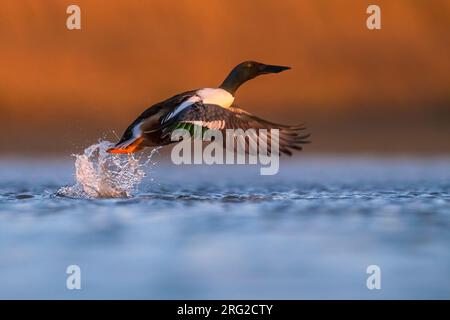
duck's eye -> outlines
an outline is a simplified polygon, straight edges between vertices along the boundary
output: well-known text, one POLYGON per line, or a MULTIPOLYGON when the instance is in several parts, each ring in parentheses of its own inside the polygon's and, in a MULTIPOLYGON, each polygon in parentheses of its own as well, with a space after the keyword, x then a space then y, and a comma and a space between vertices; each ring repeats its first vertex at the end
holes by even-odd
POLYGON ((249 62, 246 66, 246 67, 251 68, 252 66, 251 62, 250 64, 249 62))

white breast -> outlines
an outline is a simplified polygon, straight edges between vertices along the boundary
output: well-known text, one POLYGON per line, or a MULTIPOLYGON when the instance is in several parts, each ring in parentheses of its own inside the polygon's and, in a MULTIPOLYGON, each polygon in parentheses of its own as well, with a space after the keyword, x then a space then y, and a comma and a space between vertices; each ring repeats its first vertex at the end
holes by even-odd
POLYGON ((198 89, 197 94, 201 99, 204 104, 213 104, 218 105, 224 108, 228 108, 229 107, 233 104, 234 98, 230 93, 223 89, 219 88, 205 88, 200 90, 199 91, 198 89))

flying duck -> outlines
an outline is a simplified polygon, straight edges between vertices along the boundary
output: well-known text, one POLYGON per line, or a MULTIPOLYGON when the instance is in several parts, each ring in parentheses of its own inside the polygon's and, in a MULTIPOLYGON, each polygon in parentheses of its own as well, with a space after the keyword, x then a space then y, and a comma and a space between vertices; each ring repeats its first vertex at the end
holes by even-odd
POLYGON ((302 150, 301 144, 310 143, 307 139, 310 135, 303 135, 299 132, 305 129, 302 125, 290 126, 270 122, 257 117, 244 110, 237 107, 234 103, 236 91, 245 82, 260 75, 283 72, 291 67, 268 65, 253 61, 247 61, 239 64, 233 69, 218 88, 205 88, 184 92, 156 104, 145 110, 125 131, 118 143, 107 151, 114 154, 133 153, 146 147, 152 147, 170 144, 176 142, 171 140, 170 135, 172 131, 178 128, 191 129, 194 124, 205 129, 221 130, 232 129, 256 129, 279 129, 279 152, 289 155, 293 155, 291 149, 302 150))

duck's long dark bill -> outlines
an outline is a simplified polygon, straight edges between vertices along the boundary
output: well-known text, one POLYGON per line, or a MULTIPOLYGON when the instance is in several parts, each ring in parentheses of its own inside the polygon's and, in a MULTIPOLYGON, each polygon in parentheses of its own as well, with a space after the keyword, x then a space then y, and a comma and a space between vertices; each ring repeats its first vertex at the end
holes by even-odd
POLYGON ((278 73, 287 70, 292 69, 289 67, 285 66, 267 65, 263 65, 261 68, 261 73, 265 73, 263 74, 270 73, 278 73))
POLYGON ((141 145, 144 139, 141 137, 139 137, 133 142, 125 148, 116 148, 116 147, 108 149, 107 151, 108 153, 117 154, 128 154, 133 153, 138 151, 143 148, 142 147, 141 145))

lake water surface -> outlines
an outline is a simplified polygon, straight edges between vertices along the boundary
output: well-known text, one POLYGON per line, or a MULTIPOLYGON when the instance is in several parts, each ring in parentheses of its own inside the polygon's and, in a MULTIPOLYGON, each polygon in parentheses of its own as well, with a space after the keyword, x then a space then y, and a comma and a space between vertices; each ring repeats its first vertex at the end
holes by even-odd
POLYGON ((260 176, 257 166, 176 166, 165 163, 153 165, 132 197, 111 199, 72 198, 57 192, 61 187, 74 184, 74 160, 40 160, 6 159, 0 161, 0 298, 49 298, 78 299, 83 298, 220 299, 405 298, 450 298, 450 158, 423 159, 399 158, 327 157, 305 157, 281 163, 279 175, 260 176), (81 267, 82 290, 66 290, 66 267, 74 264, 81 267), (381 269, 381 290, 368 290, 366 286, 368 265, 378 265, 381 269))

